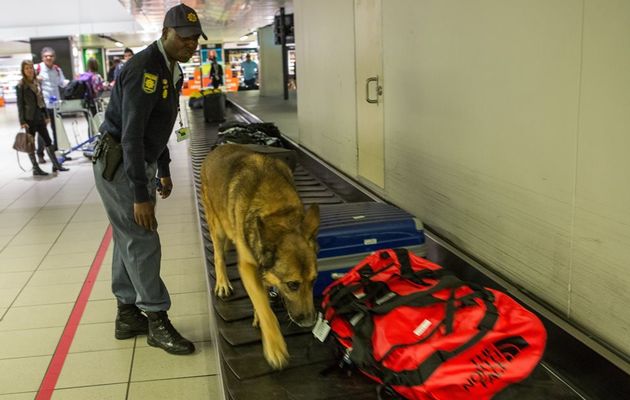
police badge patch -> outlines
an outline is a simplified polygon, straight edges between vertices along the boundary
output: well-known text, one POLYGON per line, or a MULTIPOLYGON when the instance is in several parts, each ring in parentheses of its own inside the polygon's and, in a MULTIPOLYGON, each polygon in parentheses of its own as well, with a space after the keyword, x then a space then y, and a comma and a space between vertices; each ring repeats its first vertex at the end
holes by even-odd
POLYGON ((150 94, 155 92, 157 87, 158 76, 154 74, 144 72, 142 88, 144 92, 150 94))

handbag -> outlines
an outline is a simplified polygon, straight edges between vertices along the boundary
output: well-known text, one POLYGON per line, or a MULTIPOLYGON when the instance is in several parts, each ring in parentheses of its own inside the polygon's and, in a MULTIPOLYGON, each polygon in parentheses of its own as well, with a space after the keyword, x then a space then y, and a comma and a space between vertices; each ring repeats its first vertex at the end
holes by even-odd
POLYGON ((16 134, 14 143, 12 148, 19 152, 32 153, 35 151, 35 146, 34 139, 33 135, 31 135, 23 131, 21 131, 16 134))

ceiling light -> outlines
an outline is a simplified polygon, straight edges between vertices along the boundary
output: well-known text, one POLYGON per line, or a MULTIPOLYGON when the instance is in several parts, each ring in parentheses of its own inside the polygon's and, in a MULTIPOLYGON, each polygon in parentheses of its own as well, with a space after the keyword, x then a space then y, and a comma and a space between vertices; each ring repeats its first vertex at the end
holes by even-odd
POLYGON ((244 41, 248 39, 248 37, 249 36, 245 35, 239 38, 241 39, 239 40, 244 41))
POLYGON ((124 44, 118 41, 117 40, 114 44, 115 46, 120 48, 124 47, 124 44))

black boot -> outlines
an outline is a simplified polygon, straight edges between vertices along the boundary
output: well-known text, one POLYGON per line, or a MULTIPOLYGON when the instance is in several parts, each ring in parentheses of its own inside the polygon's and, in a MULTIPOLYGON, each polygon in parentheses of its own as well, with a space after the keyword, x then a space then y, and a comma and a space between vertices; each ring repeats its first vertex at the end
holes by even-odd
POLYGON ((45 172, 40 168, 35 155, 35 154, 30 152, 29 157, 32 163, 33 175, 34 176, 44 176, 49 175, 49 174, 45 172))
POLYGON ((146 312, 149 322, 149 332, 147 338, 147 342, 150 346, 162 348, 168 353, 180 355, 192 354, 195 350, 194 344, 181 336, 172 325, 165 311, 161 311, 159 312, 146 312))
POLYGON ((56 157, 53 144, 51 145, 46 147, 46 151, 53 165, 52 171, 54 172, 59 171, 68 171, 69 169, 62 166, 56 157))
POLYGON ((38 153, 37 155, 38 163, 41 164, 45 164, 46 162, 45 157, 44 159, 44 154, 42 153, 38 153))
POLYGON ((131 338, 140 335, 148 333, 148 319, 144 316, 139 308, 133 304, 123 304, 119 302, 117 315, 115 323, 115 338, 121 340, 131 338))

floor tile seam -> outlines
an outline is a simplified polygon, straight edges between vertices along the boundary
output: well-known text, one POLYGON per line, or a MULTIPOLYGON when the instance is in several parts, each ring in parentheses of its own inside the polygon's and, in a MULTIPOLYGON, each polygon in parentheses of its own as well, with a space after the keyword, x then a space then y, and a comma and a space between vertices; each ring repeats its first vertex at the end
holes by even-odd
POLYGON ((76 302, 74 301, 65 301, 63 302, 49 302, 40 304, 20 305, 15 305, 11 306, 14 308, 18 308, 37 307, 50 305, 52 306, 56 305, 73 304, 76 302))
POLYGON ((29 328, 23 328, 25 327, 10 329, 3 329, 0 325, 0 333, 3 332, 8 332, 23 331, 27 330, 44 329, 51 329, 53 328, 64 327, 66 323, 65 321, 63 324, 57 325, 53 325, 41 326, 29 328))
MULTIPOLYGON (((0 326, 0 332, 10 332, 31 330, 38 329, 47 329, 61 327, 65 327, 65 322, 61 325, 53 325, 41 327, 26 328, 8 329, 3 329, 0 326)), ((174 313, 176 314, 169 313, 170 318, 175 319, 183 317, 190 317, 202 315, 206 315, 206 313, 195 313, 187 314, 174 313)), ((111 321, 83 322, 83 320, 79 325, 98 324, 110 323, 114 321, 111 321)), ((98 299, 96 300, 89 300, 92 301, 98 302, 107 301, 111 301, 115 299, 98 299)), ((32 307, 34 306, 18 306, 15 308, 23 308, 32 307)), ((55 305, 66 304, 75 304, 73 303, 58 303, 55 305)), ((173 294, 174 297, 179 294, 173 294)), ((193 293, 201 293, 199 292, 190 292, 193 293)))
MULTIPOLYGON (((129 382, 130 385, 136 383, 158 382, 163 381, 181 380, 185 379, 196 378, 211 377, 218 376, 218 374, 204 374, 200 375, 195 375, 182 377, 162 378, 158 379, 138 380, 133 380, 129 382)), ((59 391, 75 389, 89 388, 107 386, 111 386, 120 385, 128 382, 115 382, 113 383, 107 383, 90 385, 72 386, 68 386, 61 388, 56 388, 55 391, 59 391)), ((37 393, 34 391, 24 391, 22 392, 0 393, 0 395, 14 394, 18 394, 37 393)))
MULTIPOLYGON (((77 172, 76 171, 70 174, 65 174, 66 181, 60 186, 59 190, 52 195, 40 209, 44 208, 46 204, 48 204, 57 194, 63 188, 68 184, 77 172)), ((31 183, 30 187, 23 192, 13 201, 0 211, 0 214, 24 196, 26 193, 35 188, 38 180, 36 180, 31 183)), ((2 188, 11 183, 15 182, 15 178, 6 183, 2 188)), ((19 174, 17 178, 18 180, 20 175, 19 174)))
POLYGON ((60 388, 55 388, 55 391, 62 391, 76 389, 90 388, 95 387, 108 386, 112 386, 124 384, 126 382, 121 382, 119 383, 106 383, 90 385, 71 386, 60 388))
POLYGON ((125 400, 127 400, 129 396, 129 394, 131 383, 131 378, 133 373, 133 369, 137 344, 138 339, 136 335, 133 341, 132 355, 130 364, 129 373, 126 384, 125 400))
POLYGON ((38 392, 34 391, 25 391, 21 392, 8 392, 6 393, 0 392, 0 396, 14 395, 27 394, 35 394, 38 392))
MULTIPOLYGON (((80 207, 77 207, 72 214, 69 219, 59 233, 57 238, 42 257, 36 268, 32 272, 31 276, 27 280, 22 288, 17 294, 13 300, 9 305, 3 315, 0 316, 0 321, 2 321, 17 299, 21 294, 31 280, 34 275, 39 269, 44 259, 49 255, 50 251, 54 246, 74 216, 78 211, 80 207)), ((40 209, 38 212, 45 208, 46 204, 53 198, 63 189, 67 182, 65 182, 51 197, 40 209)), ((17 236, 28 224, 34 217, 33 215, 29 220, 16 235, 17 236)), ((81 204, 85 201, 86 197, 94 190, 94 186, 84 197, 81 204)), ((7 243, 0 251, 1 253, 8 245, 7 243)))
MULTIPOLYGON (((7 242, 1 249, 0 247, 0 253, 6 249, 16 236, 18 236, 25 228, 35 217, 41 210, 45 208, 48 203, 64 188, 65 184, 64 184, 53 194, 51 196, 43 205, 39 207, 38 211, 27 220, 18 232, 16 232, 12 239, 7 242)), ((24 194, 23 192, 14 202, 20 199, 24 194)), ((1 214, 6 208, 0 211, 0 216, 1 214)), ((35 188, 35 185, 32 185, 31 188, 35 188)))
POLYGON ((18 357, 14 357, 0 358, 0 361, 23 360, 40 358, 44 358, 45 357, 49 358, 52 356, 52 352, 51 354, 35 355, 24 356, 18 357))
POLYGON ((0 361, 5 361, 18 360, 34 358, 49 357, 53 356, 54 350, 54 349, 48 354, 39 354, 24 356, 4 357, 0 357, 0 361))
MULTIPOLYGON (((0 214, 10 207, 23 196, 29 191, 33 189, 35 186, 35 182, 33 182, 28 189, 24 190, 21 194, 0 211, 0 214)), ((6 186, 14 182, 16 180, 14 179, 13 179, 2 185, 2 190, 6 186)))
MULTIPOLYGON (((130 381, 130 384, 142 383, 153 382, 167 381, 178 380, 189 379, 194 378, 213 377, 217 377, 220 375, 217 373, 213 374, 192 375, 188 376, 181 376, 168 378, 150 379, 134 380, 130 381)), ((217 382, 218 385, 222 382, 217 382)))
POLYGON ((110 381, 102 383, 92 384, 94 385, 74 386, 56 386, 53 392, 60 390, 65 390, 83 388, 114 385, 123 385, 127 383, 124 379, 120 381, 110 381))
POLYGON ((53 326, 36 327, 28 328, 8 329, 0 329, 0 333, 9 332, 16 332, 25 331, 40 330, 47 329, 62 328, 66 325, 55 325, 53 326))

